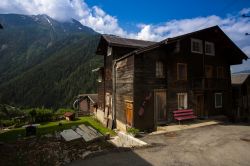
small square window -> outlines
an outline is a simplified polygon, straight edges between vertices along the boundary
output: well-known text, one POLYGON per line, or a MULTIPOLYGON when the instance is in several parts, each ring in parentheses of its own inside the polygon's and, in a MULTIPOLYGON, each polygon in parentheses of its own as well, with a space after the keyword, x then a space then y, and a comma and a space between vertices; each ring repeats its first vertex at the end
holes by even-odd
POLYGON ((215 93, 215 108, 222 108, 223 105, 222 100, 222 93, 215 93))
POLYGON ((187 104, 188 106, 187 101, 187 93, 177 93, 178 103, 178 109, 187 109, 187 104))
POLYGON ((178 63, 177 66, 177 80, 187 80, 187 65, 183 63, 178 63))
POLYGON ((156 77, 159 78, 165 78, 164 71, 164 66, 162 62, 163 61, 156 61, 156 77))
POLYGON ((210 42, 207 42, 206 40, 205 45, 205 54, 208 55, 215 55, 214 43, 210 42))
POLYGON ((195 53, 203 53, 203 51, 202 40, 196 39, 191 39, 191 51, 195 53))

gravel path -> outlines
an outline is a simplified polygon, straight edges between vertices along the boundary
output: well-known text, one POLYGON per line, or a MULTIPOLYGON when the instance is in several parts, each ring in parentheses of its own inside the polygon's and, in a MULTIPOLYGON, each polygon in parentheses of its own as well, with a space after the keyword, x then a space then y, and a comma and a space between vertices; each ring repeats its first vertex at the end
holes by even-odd
POLYGON ((227 124, 223 125, 216 125, 203 127, 158 135, 145 136, 142 140, 150 144, 150 147, 135 149, 123 152, 112 152, 83 160, 74 161, 69 165, 75 166, 82 165, 86 166, 91 165, 103 165, 107 166, 112 165, 127 166, 131 165, 136 166, 146 165, 144 166, 157 165, 192 165, 196 166, 205 165, 226 165, 224 166, 250 165, 250 126, 246 125, 240 125, 227 124))

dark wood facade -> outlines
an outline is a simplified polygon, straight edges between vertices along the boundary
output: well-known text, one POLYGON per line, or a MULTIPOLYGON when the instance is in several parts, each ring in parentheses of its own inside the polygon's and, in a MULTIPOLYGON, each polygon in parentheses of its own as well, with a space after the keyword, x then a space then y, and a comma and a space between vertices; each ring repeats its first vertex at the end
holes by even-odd
POLYGON ((232 77, 233 96, 233 109, 234 115, 233 117, 235 121, 250 121, 250 74, 233 74, 232 77))
POLYGON ((165 124, 173 121, 172 112, 178 108, 181 103, 186 103, 185 107, 193 109, 197 116, 201 118, 205 118, 209 116, 224 114, 232 117, 232 106, 228 103, 232 102, 230 65, 242 63, 242 59, 247 59, 246 55, 228 38, 218 26, 210 28, 177 37, 164 40, 158 43, 147 43, 149 46, 133 47, 119 45, 113 46, 107 42, 105 47, 105 40, 100 42, 97 53, 104 55, 104 72, 104 92, 112 97, 111 103, 112 107, 105 107, 113 112, 113 118, 118 128, 134 127, 143 130, 154 130, 158 124, 165 124), (199 39, 202 43, 202 53, 193 53, 191 49, 191 43, 192 39, 199 39), (215 55, 205 55, 205 42, 213 43, 215 52, 215 55), (215 95, 220 96, 220 107, 215 106, 215 95), (107 48, 112 46, 112 54, 107 57, 107 48), (157 76, 158 68, 163 70, 157 76))

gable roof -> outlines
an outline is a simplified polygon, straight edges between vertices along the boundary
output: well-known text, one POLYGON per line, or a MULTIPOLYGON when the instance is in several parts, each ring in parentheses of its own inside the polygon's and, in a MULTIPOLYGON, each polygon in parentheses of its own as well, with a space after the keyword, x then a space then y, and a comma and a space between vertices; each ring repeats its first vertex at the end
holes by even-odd
POLYGON ((220 26, 216 26, 218 25, 214 26, 200 30, 189 33, 182 35, 170 38, 165 39, 161 41, 142 48, 140 48, 129 53, 118 59, 116 60, 118 61, 129 56, 135 54, 139 54, 148 51, 152 50, 163 45, 167 45, 177 41, 191 36, 198 33, 202 33, 212 31, 218 32, 227 40, 229 45, 235 49, 240 57, 239 58, 247 60, 248 58, 248 56, 232 41, 219 27, 220 26))
POLYGON ((98 94, 80 94, 76 97, 80 99, 81 98, 85 98, 85 97, 89 98, 89 100, 93 103, 97 103, 98 99, 98 94))
POLYGON ((74 113, 72 112, 65 112, 64 115, 65 117, 69 117, 74 116, 74 113))
POLYGON ((243 73, 245 74, 240 73, 242 74, 232 74, 231 76, 231 80, 232 84, 239 84, 237 85, 242 84, 243 84, 250 75, 249 73, 243 73))
POLYGON ((132 47, 136 47, 140 48, 141 47, 145 47, 153 44, 157 42, 155 42, 142 40, 131 39, 119 37, 120 36, 110 35, 105 34, 101 36, 107 41, 109 45, 114 46, 132 47))

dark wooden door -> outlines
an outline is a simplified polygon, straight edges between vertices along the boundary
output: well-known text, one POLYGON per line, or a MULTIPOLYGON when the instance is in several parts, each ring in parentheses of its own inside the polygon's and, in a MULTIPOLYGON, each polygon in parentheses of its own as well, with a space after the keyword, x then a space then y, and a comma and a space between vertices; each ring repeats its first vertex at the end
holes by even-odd
POLYGON ((205 116, 204 105, 204 95, 203 94, 199 94, 197 95, 196 96, 196 100, 195 111, 194 109, 196 116, 198 116, 200 118, 204 117, 205 116))
POLYGON ((157 124, 165 124, 167 121, 167 112, 166 107, 167 103, 166 94, 166 90, 155 90, 154 101, 155 99, 155 112, 156 118, 155 116, 157 124))

